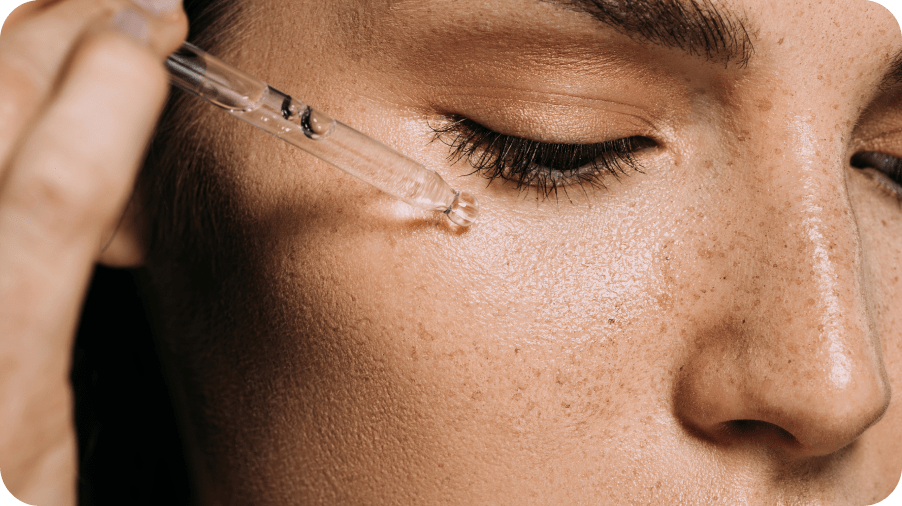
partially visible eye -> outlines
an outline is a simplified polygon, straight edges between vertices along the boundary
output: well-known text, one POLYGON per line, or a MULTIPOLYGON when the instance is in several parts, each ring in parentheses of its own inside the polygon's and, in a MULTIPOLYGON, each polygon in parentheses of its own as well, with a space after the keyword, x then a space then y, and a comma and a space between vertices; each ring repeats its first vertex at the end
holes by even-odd
POLYGON ((652 139, 638 136, 591 144, 562 144, 546 143, 497 133, 469 119, 457 116, 444 126, 433 127, 435 138, 451 147, 449 160, 455 162, 465 159, 477 173, 491 181, 501 179, 513 182, 518 190, 525 191, 535 189, 538 197, 558 196, 559 187, 566 196, 566 187, 572 185, 606 188, 603 179, 609 177, 616 178, 631 171, 642 172, 642 167, 634 156, 640 151, 657 146, 652 139))
POLYGON ((851 159, 851 165, 856 168, 861 170, 866 174, 882 189, 886 191, 891 195, 902 201, 902 159, 886 154, 874 152, 861 152, 854 155, 851 159))

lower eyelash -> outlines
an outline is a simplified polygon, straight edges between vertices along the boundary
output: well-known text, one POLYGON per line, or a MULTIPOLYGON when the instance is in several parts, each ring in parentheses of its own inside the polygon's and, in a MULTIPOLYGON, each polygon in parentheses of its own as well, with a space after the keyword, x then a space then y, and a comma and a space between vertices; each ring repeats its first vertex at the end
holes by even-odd
POLYGON ((897 183, 878 170, 871 168, 866 168, 864 169, 860 169, 871 181, 877 187, 902 203, 902 187, 897 183))
POLYGON ((633 137, 592 144, 551 144, 497 133, 469 119, 454 115, 448 124, 439 127, 431 126, 436 138, 451 148, 449 159, 454 163, 464 159, 475 169, 469 174, 478 173, 489 180, 489 184, 496 179, 511 180, 519 191, 535 189, 537 198, 557 197, 559 188, 567 195, 566 186, 577 185, 585 191, 586 187, 607 189, 603 179, 612 176, 616 179, 630 171, 642 172, 642 166, 635 158, 635 153, 644 149, 657 146, 655 142, 645 137, 633 137))
POLYGON ((873 152, 862 152, 854 155, 851 160, 850 164, 861 171, 871 179, 877 187, 894 197, 902 203, 902 159, 881 153, 873 152))

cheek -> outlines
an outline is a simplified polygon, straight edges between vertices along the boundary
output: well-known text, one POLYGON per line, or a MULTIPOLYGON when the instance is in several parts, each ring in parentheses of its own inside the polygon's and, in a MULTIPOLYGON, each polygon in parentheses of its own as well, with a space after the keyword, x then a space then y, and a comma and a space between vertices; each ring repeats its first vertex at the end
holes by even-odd
POLYGON ((463 234, 449 229, 440 215, 425 215, 304 154, 281 149, 278 142, 254 131, 252 140, 235 136, 236 153, 246 153, 231 166, 247 168, 238 191, 244 225, 261 249, 253 254, 257 284, 278 299, 266 308, 288 341, 302 340, 319 362, 334 372, 350 367, 344 358, 351 357, 363 376, 374 377, 374 367, 386 382, 410 377, 443 393, 436 399, 462 398, 467 404, 493 395, 512 417, 528 404, 562 407, 561 396, 632 400, 630 389, 614 378, 667 373, 672 361, 671 347, 679 345, 673 299, 697 278, 692 266, 670 258, 688 256, 672 249, 679 238, 708 236, 694 223, 672 217, 692 215, 700 183, 684 181, 686 169, 710 180, 715 161, 705 162, 699 153, 685 153, 682 167, 670 160, 646 174, 633 174, 576 202, 515 198, 516 191, 467 174, 466 167, 446 167, 447 147, 429 142, 419 123, 399 118, 386 113, 345 119, 438 170, 453 186, 475 193, 481 200, 484 222, 463 234), (521 400, 508 405, 511 395, 521 400))
MULTIPOLYGON (((873 317, 881 339, 884 363, 894 394, 902 388, 902 311, 897 301, 902 300, 902 265, 898 262, 902 255, 902 207, 896 199, 887 196, 865 176, 855 171, 850 174, 849 184, 850 194, 861 234, 866 279, 870 289, 873 317)), ((885 446, 876 451, 888 464, 880 469, 899 469, 902 465, 902 403, 893 401, 882 420, 870 430, 876 435, 870 441, 879 441, 885 446)), ((898 474, 885 478, 886 483, 898 482, 898 474)))

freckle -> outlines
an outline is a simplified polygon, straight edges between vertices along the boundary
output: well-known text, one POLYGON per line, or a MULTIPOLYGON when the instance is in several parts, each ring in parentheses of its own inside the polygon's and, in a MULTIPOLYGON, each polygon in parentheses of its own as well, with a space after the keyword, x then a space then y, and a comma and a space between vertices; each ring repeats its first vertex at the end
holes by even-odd
POLYGON ((778 148, 776 148, 774 152, 778 155, 782 155, 783 152, 782 149, 778 148))
POLYGON ((760 102, 757 104, 757 108, 761 111, 765 112, 771 110, 774 106, 772 102, 768 100, 763 100, 765 101, 760 102))

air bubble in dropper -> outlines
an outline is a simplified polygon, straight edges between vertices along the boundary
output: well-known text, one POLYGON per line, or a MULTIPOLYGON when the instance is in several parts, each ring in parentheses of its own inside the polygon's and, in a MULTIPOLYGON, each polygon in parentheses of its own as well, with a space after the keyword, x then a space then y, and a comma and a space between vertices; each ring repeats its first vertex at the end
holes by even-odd
POLYGON ((242 119, 413 206, 430 211, 443 212, 453 223, 467 228, 475 222, 479 214, 477 201, 471 194, 456 191, 435 172, 395 150, 270 86, 260 80, 226 64, 189 43, 185 44, 167 59, 166 67, 174 84, 224 109, 242 119))
POLYGON ((312 139, 317 140, 327 137, 335 127, 336 122, 333 118, 322 112, 308 106, 306 111, 301 120, 301 125, 304 131, 305 135, 312 139))

